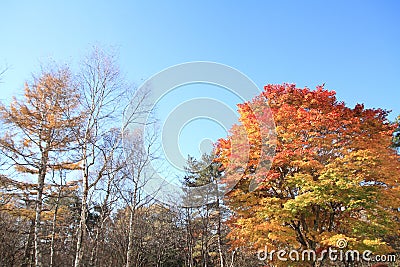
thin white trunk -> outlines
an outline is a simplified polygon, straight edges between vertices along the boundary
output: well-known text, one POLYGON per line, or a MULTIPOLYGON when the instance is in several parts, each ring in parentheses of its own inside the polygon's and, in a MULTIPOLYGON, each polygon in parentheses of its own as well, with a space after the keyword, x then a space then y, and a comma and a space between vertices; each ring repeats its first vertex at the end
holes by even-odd
POLYGON ((134 236, 134 222, 135 210, 133 206, 130 210, 129 228, 128 237, 128 245, 126 257, 126 267, 131 267, 132 265, 133 248, 134 236))
POLYGON ((85 234, 86 228, 86 223, 87 203, 87 197, 88 193, 86 188, 85 186, 82 198, 82 205, 80 218, 80 222, 78 230, 77 244, 76 249, 75 262, 74 267, 80 267, 83 258, 83 254, 82 245, 85 234))
POLYGON ((231 258, 231 260, 230 267, 233 267, 234 265, 234 259, 236 251, 237 250, 232 251, 231 258))
POLYGON ((85 233, 86 233, 86 226, 87 206, 87 202, 89 186, 89 173, 87 161, 88 160, 87 153, 87 147, 88 133, 87 130, 85 134, 84 145, 82 149, 83 169, 82 167, 83 173, 83 180, 82 182, 83 190, 81 208, 80 221, 78 229, 77 240, 76 251, 75 258, 74 267, 80 267, 83 257, 83 252, 82 245, 85 233))

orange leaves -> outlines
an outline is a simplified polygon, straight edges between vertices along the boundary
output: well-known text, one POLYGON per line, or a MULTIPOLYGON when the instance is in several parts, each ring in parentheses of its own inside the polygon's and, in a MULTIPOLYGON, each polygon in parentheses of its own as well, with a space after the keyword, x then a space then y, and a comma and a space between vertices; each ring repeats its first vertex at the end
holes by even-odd
MULTIPOLYGON (((40 168, 45 169, 45 166, 39 167, 43 163, 56 168, 77 169, 79 166, 66 162, 52 162, 57 152, 65 152, 77 142, 76 135, 72 133, 77 130, 83 118, 78 109, 79 101, 79 97, 78 90, 72 81, 72 75, 67 68, 61 68, 50 72, 44 72, 40 77, 35 79, 32 85, 25 84, 25 89, 24 100, 20 101, 14 98, 9 107, 0 104, 0 117, 3 122, 9 125, 10 132, 0 138, 0 145, 10 158, 14 158, 17 163, 17 170, 22 172, 34 174, 38 173, 40 168)), ((60 160, 64 157, 57 156, 60 160)))
POLYGON ((228 167, 228 160, 231 156, 231 140, 229 139, 226 140, 221 138, 217 140, 218 145, 215 149, 215 152, 221 156, 215 159, 214 160, 214 161, 222 163, 222 166, 228 167))
POLYGON ((271 112, 263 108, 267 100, 262 96, 257 96, 250 102, 242 104, 238 104, 238 111, 240 115, 239 125, 235 125, 231 128, 229 137, 226 139, 220 139, 216 147, 217 161, 221 162, 227 175, 225 175, 224 181, 227 185, 228 190, 233 188, 239 181, 247 181, 241 186, 247 186, 249 190, 253 190, 263 179, 261 176, 267 172, 272 161, 273 154, 275 150, 276 141, 275 126, 273 122, 273 118, 271 112))
POLYGON ((50 166, 55 170, 81 170, 82 168, 82 163, 80 162, 73 163, 69 162, 62 162, 64 163, 60 163, 50 166))
POLYGON ((31 168, 21 165, 16 165, 15 168, 15 170, 19 172, 33 174, 37 174, 39 170, 31 168))
MULTIPOLYGON (((220 139, 216 150, 219 162, 236 162, 229 159, 235 154, 230 152, 234 146, 232 141, 247 138, 249 147, 248 166, 265 160, 270 154, 264 152, 271 148, 263 135, 269 132, 268 128, 263 126, 260 114, 272 114, 276 127, 276 149, 270 171, 261 166, 260 172, 246 172, 241 179, 255 178, 262 182, 255 192, 246 191, 246 182, 241 182, 227 197, 227 202, 234 214, 229 223, 232 227, 231 237, 249 241, 248 246, 262 247, 260 241, 278 246, 289 244, 278 234, 294 233, 296 242, 288 237, 287 241, 293 245, 298 242, 305 248, 313 244, 318 247, 331 244, 338 236, 343 235, 356 246, 363 247, 371 240, 377 240, 393 233, 387 229, 396 228, 396 233, 400 229, 399 225, 393 226, 392 221, 399 217, 396 211, 400 205, 400 176, 399 155, 390 147, 395 126, 387 121, 387 112, 381 109, 367 109, 360 103, 352 109, 337 101, 334 91, 329 91, 320 86, 313 90, 296 88, 294 84, 266 85, 262 94, 254 98, 251 102, 239 105, 240 121, 242 125, 233 127, 228 139, 220 139)), ((225 172, 224 181, 239 179, 237 172, 225 172)))

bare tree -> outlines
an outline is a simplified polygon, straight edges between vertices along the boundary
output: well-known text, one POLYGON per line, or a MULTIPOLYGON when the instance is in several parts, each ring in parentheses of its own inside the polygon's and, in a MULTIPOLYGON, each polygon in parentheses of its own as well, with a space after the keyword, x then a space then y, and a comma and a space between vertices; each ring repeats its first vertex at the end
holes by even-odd
MULTIPOLYGON (((83 246, 83 242, 86 232, 86 224, 88 209, 88 202, 89 192, 100 180, 103 176, 104 169, 97 170, 95 163, 102 155, 102 151, 98 148, 103 136, 108 132, 109 128, 107 124, 113 125, 112 120, 118 116, 119 101, 125 89, 125 84, 121 76, 120 71, 116 63, 116 59, 114 54, 108 54, 98 48, 94 48, 93 52, 83 61, 81 70, 78 77, 81 90, 81 105, 86 115, 86 119, 83 126, 77 134, 79 139, 82 164, 82 200, 81 215, 78 230, 75 260, 74 267, 80 267, 84 255, 83 246)), ((112 157, 112 153, 106 156, 106 161, 112 157)))
POLYGON ((126 169, 128 172, 125 178, 118 186, 121 197, 126 203, 129 211, 128 245, 126 253, 126 267, 131 267, 135 261, 137 266, 138 256, 134 259, 133 255, 134 251, 134 238, 136 221, 136 213, 140 208, 153 201, 154 195, 149 195, 150 192, 145 192, 144 188, 148 182, 152 179, 153 173, 148 169, 151 162, 156 156, 152 147, 156 146, 156 135, 154 131, 149 135, 145 136, 145 133, 139 129, 132 131, 125 129, 124 134, 124 142, 128 142, 130 144, 124 146, 130 148, 125 150, 126 156, 126 169))
POLYGON ((105 227, 107 220, 111 220, 110 216, 113 209, 118 200, 119 194, 118 190, 114 185, 116 180, 124 178, 123 168, 125 167, 125 159, 123 154, 121 134, 120 129, 113 128, 104 136, 102 145, 98 147, 102 152, 102 156, 99 162, 99 168, 104 170, 103 174, 104 178, 100 180, 94 191, 94 192, 98 192, 97 198, 99 202, 93 206, 97 215, 97 219, 93 227, 93 236, 91 240, 91 254, 89 264, 91 266, 97 266, 99 255, 99 247, 104 236, 105 227))
POLYGON ((77 134, 80 141, 80 151, 82 170, 82 205, 80 221, 78 229, 75 260, 74 266, 78 267, 82 265, 82 260, 85 253, 83 243, 87 231, 87 227, 86 223, 87 219, 90 192, 93 192, 99 182, 103 179, 110 178, 110 171, 115 172, 122 168, 121 161, 118 162, 119 166, 112 166, 109 164, 115 164, 115 154, 121 145, 120 140, 107 144, 112 147, 104 148, 105 140, 116 129, 112 129, 122 125, 123 112, 131 99, 132 95, 134 100, 130 121, 135 120, 136 116, 142 115, 146 112, 143 106, 146 96, 146 92, 140 93, 135 92, 125 81, 118 67, 116 53, 108 53, 98 48, 94 48, 93 52, 84 60, 79 76, 79 82, 81 89, 81 105, 86 115, 86 119, 83 126, 77 134))

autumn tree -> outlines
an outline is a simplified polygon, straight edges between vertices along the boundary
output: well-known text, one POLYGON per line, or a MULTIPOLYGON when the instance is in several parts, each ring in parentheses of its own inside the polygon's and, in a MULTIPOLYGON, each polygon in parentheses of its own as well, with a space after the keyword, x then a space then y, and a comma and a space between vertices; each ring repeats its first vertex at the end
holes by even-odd
POLYGON ((35 251, 35 266, 43 266, 41 244, 41 221, 43 198, 43 192, 47 173, 52 169, 69 169, 74 168, 74 159, 70 158, 68 153, 76 144, 73 132, 79 126, 82 116, 76 112, 79 96, 78 92, 68 68, 64 67, 44 72, 39 77, 35 78, 32 85, 25 84, 24 100, 14 99, 10 106, 0 105, 0 119, 7 126, 7 130, 0 140, 0 145, 3 155, 7 157, 17 171, 23 174, 37 175, 34 233, 35 251))
MULTIPOLYGON (((267 85, 262 93, 249 102, 239 105, 240 124, 233 127, 229 138, 220 140, 217 150, 218 160, 225 165, 225 182, 228 183, 240 176, 240 180, 226 198, 226 202, 234 214, 229 221, 231 231, 229 237, 233 247, 246 248, 253 252, 266 247, 269 251, 282 249, 313 250, 319 252, 328 247, 338 247, 337 240, 347 240, 348 249, 370 250, 379 253, 387 253, 393 251, 395 245, 390 241, 399 237, 399 223, 392 223, 398 221, 400 203, 399 182, 400 172, 399 157, 391 146, 392 138, 395 127, 387 119, 387 112, 381 109, 366 109, 360 103, 353 108, 346 107, 344 103, 337 101, 334 91, 329 91, 319 86, 314 90, 297 88, 289 83, 281 85, 267 85), (271 113, 276 125, 276 154, 273 159, 269 157, 271 145, 266 145, 269 141, 263 139, 263 115, 271 113), (248 160, 244 166, 237 166, 234 151, 240 144, 231 140, 249 139, 248 160), (248 190, 252 181, 257 181, 255 191, 248 190), (265 166, 271 167, 269 171, 265 166)), ((311 260, 310 264, 315 264, 315 260, 311 260)))

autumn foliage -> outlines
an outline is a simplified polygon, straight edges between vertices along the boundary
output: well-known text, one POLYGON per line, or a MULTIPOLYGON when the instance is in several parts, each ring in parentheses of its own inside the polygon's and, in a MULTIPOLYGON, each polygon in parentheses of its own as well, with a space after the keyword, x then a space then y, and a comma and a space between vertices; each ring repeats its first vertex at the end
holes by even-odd
POLYGON ((76 147, 76 132, 82 120, 82 116, 76 111, 79 103, 79 95, 76 87, 72 81, 72 75, 67 67, 48 72, 44 71, 39 77, 35 78, 32 85, 25 84, 24 100, 19 100, 15 98, 9 107, 0 103, 0 121, 9 128, 0 139, 0 147, 2 154, 10 161, 17 172, 26 175, 37 175, 37 183, 30 186, 31 194, 36 195, 34 221, 35 262, 35 266, 43 266, 41 245, 43 236, 41 229, 42 220, 46 220, 46 214, 43 210, 43 201, 46 190, 46 178, 51 170, 72 170, 79 167, 78 162, 68 153, 76 147))
MULTIPOLYGON (((145 184, 152 184, 153 177, 143 170, 159 155, 151 150, 158 150, 157 136, 135 132, 130 139, 123 138, 119 119, 132 104, 135 111, 124 127, 149 112, 146 102, 147 91, 135 92, 134 102, 129 99, 133 93, 121 76, 113 55, 96 49, 83 63, 81 69, 74 75, 67 66, 43 71, 24 87, 23 96, 5 104, 0 103, 0 120, 2 127, 0 134, 0 266, 185 266, 189 267, 206 266, 317 266, 316 262, 263 261, 257 258, 256 250, 313 250, 320 256, 325 248, 339 246, 338 240, 347 244, 347 249, 370 250, 378 254, 398 253, 400 248, 400 193, 399 189, 400 167, 399 161, 400 129, 398 125, 387 120, 387 112, 380 109, 366 109, 360 104, 351 109, 336 99, 335 92, 319 87, 314 90, 297 88, 289 84, 266 86, 263 92, 252 100, 238 105, 239 120, 226 139, 220 139, 213 154, 204 156, 199 160, 189 156, 182 183, 185 189, 208 185, 204 191, 186 190, 182 201, 204 203, 198 206, 169 206, 156 202, 157 196, 145 191, 145 184), (225 202, 218 198, 224 195, 219 189, 225 190, 225 202), (129 140, 129 148, 123 146, 129 140)), ((330 262, 325 258, 321 266, 335 266, 344 262, 330 262)))
POLYGON ((388 112, 381 109, 365 109, 362 104, 358 104, 352 109, 336 99, 334 91, 329 91, 320 86, 314 90, 297 88, 291 84, 265 86, 264 91, 252 101, 239 106, 240 124, 233 127, 229 138, 220 140, 216 149, 218 159, 226 168, 224 182, 241 179, 226 197, 226 201, 233 214, 228 223, 231 228, 230 239, 234 247, 249 248, 253 251, 267 247, 271 250, 288 249, 311 249, 320 250, 329 246, 335 247, 338 240, 343 239, 347 241, 349 249, 368 249, 376 252, 387 253, 397 249, 395 242, 400 233, 399 213, 400 201, 399 181, 400 175, 399 156, 391 145, 395 125, 391 124, 387 119, 388 112), (248 139, 249 153, 247 163, 240 172, 237 165, 232 172, 232 164, 236 165, 233 140, 248 139), (271 124, 263 126, 268 121, 267 114, 272 114, 276 129, 275 134, 262 132, 271 128, 271 124), (250 179, 258 181, 256 190, 249 190, 250 179), (271 151, 276 145, 275 157, 271 158, 271 151))

